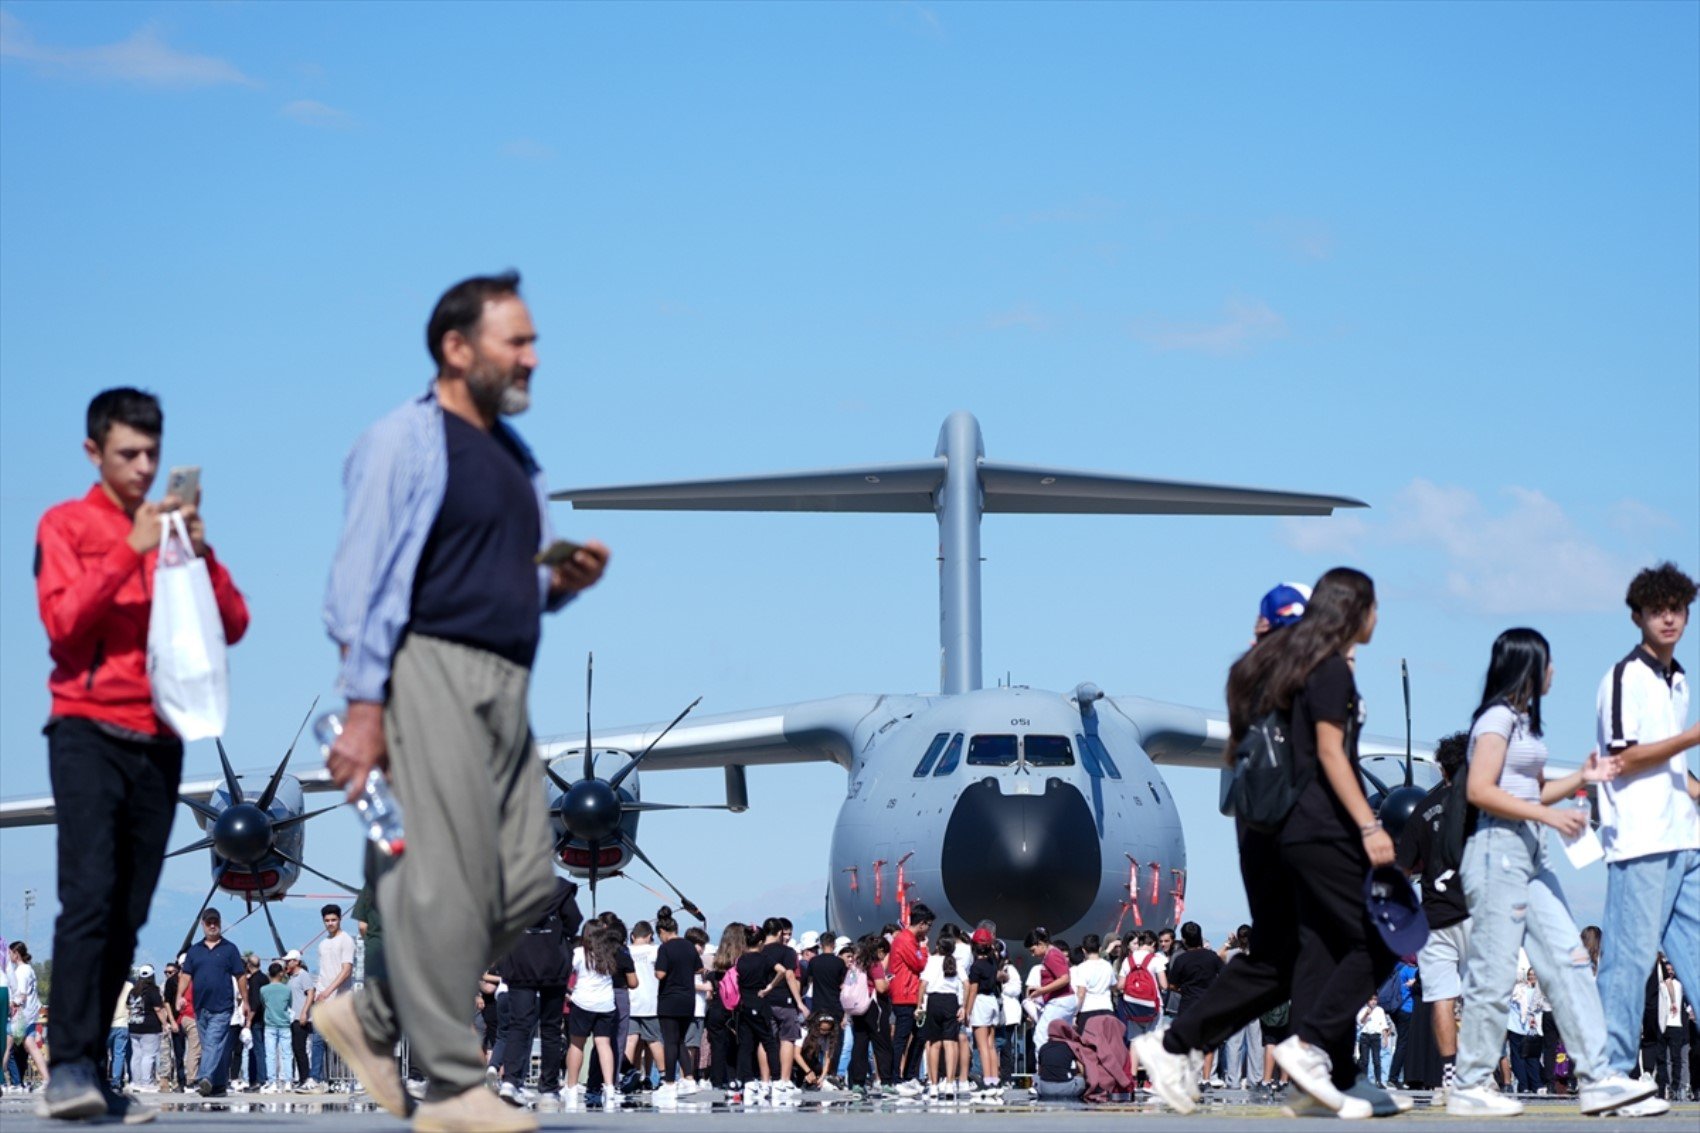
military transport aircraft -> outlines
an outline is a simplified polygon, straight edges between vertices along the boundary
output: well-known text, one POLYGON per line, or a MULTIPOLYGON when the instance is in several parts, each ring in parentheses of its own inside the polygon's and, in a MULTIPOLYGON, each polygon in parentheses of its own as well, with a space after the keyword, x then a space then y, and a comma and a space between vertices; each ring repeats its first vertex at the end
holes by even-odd
MULTIPOLYGON (((1173 925, 1183 918, 1187 871, 1183 824, 1160 767, 1221 768, 1228 729, 1224 714, 1132 696, 1111 696, 1089 681, 1065 692, 981 685, 980 523, 984 514, 1326 515, 1361 502, 1343 497, 1149 479, 988 461, 976 418, 959 411, 945 419, 933 459, 910 463, 555 492, 578 509, 934 513, 940 536, 940 691, 855 694, 688 720, 594 732, 587 717, 586 735, 540 743, 559 865, 595 884, 642 860, 696 913, 696 909, 637 845, 637 823, 645 811, 747 808, 746 768, 798 762, 836 762, 849 776, 826 865, 825 924, 840 935, 876 931, 918 899, 965 926, 991 919, 1010 937, 1042 924, 1056 934, 1103 933, 1137 925, 1173 925), (722 767, 727 787, 723 804, 668 804, 642 800, 639 770, 722 767)), ((348 888, 303 861, 305 811, 303 792, 333 789, 324 768, 288 775, 289 752, 269 777, 235 775, 220 745, 223 778, 185 783, 180 792, 207 836, 174 852, 209 851, 214 887, 265 905, 287 893, 303 870, 348 888)), ((1439 779, 1427 746, 1365 737, 1361 745, 1371 802, 1401 795, 1390 780, 1425 789, 1439 779)), ((52 822, 50 797, 0 802, 0 828, 52 822)))
MULTIPOLYGON (((555 492, 576 509, 934 513, 940 530, 940 692, 845 695, 763 709, 547 741, 562 864, 576 874, 619 872, 636 850, 639 812, 662 806, 638 803, 635 771, 724 767, 727 810, 747 807, 746 767, 810 761, 837 762, 849 775, 826 866, 826 925, 841 935, 877 931, 915 900, 924 900, 943 919, 970 925, 987 918, 1015 937, 1036 924, 1069 935, 1177 923, 1183 916, 1187 870, 1182 822, 1159 767, 1223 768, 1226 715, 1132 696, 1110 696, 1088 681, 1066 692, 981 685, 980 522, 987 513, 1317 515, 1364 504, 1349 498, 1097 474, 988 461, 976 418, 960 411, 945 420, 933 459, 912 463, 555 492), (587 753, 618 760, 620 771, 605 781, 593 775, 587 753)), ((1388 781, 1426 789, 1439 779, 1427 746, 1366 738, 1361 747, 1372 802, 1400 793, 1388 781)))

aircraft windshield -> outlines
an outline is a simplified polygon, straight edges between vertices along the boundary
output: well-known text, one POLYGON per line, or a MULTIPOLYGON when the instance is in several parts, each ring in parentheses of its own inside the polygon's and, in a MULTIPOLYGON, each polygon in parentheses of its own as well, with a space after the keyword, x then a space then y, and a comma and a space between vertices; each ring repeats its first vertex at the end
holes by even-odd
POLYGON ((1066 736, 1029 735, 1024 740, 1026 762, 1032 766, 1045 767, 1071 766, 1075 762, 1070 742, 1066 736))
POLYGON ((1002 766, 1010 766, 1016 763, 1018 755, 1018 737, 1014 735, 975 735, 969 745, 967 760, 969 765, 1002 766))
POLYGON ((952 738, 939 761, 934 773, 935 777, 948 776, 956 769, 960 761, 963 744, 963 734, 957 734, 952 738))
POLYGON ((940 733, 934 737, 916 768, 914 772, 914 777, 926 777, 932 770, 934 764, 949 739, 949 733, 940 733))

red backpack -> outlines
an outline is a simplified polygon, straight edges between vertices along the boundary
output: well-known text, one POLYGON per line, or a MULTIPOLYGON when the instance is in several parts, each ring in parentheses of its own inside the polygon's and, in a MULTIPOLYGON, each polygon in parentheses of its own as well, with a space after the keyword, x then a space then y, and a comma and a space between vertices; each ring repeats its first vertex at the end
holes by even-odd
POLYGON ((1155 977, 1148 967, 1155 953, 1148 953, 1139 961, 1128 968, 1122 991, 1124 997, 1128 1002, 1129 1014, 1132 1019, 1141 1022, 1154 1018, 1159 1014, 1161 1005, 1158 985, 1155 977))

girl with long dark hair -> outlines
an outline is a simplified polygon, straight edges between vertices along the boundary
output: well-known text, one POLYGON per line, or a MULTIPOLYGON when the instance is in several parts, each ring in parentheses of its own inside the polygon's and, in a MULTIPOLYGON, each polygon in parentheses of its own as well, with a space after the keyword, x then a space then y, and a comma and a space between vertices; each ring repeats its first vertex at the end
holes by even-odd
MULTIPOLYGON (((739 990, 740 1070, 746 1104, 760 1104, 773 1098, 773 1084, 781 1066, 778 1033, 768 994, 785 982, 785 974, 766 950, 781 944, 782 926, 778 918, 770 918, 763 924, 760 937, 752 939, 749 948, 736 962, 739 990)), ((795 982, 795 974, 791 972, 790 981, 795 982)))
POLYGON ((560 1094, 564 1107, 575 1108, 583 1104, 586 1087, 579 1085, 586 1041, 591 1039, 603 1074, 605 1108, 618 1108, 619 1102, 615 1076, 614 1045, 617 1023, 615 992, 615 975, 620 972, 619 952, 623 937, 598 919, 586 924, 579 946, 574 950, 572 960, 575 982, 571 995, 566 1083, 560 1094))
POLYGON ((678 925, 669 906, 661 906, 654 924, 661 940, 655 960, 657 987, 657 1016, 663 1042, 662 1081, 654 1096, 654 1103, 659 1107, 674 1104, 681 1095, 689 1096, 695 1077, 679 1075, 681 1069, 695 1070, 695 1051, 691 1053, 688 1066, 683 1066, 683 1053, 686 1049, 685 1037, 694 1013, 696 975, 703 965, 695 946, 678 934, 678 925))
POLYGON ((1522 1112, 1522 1104, 1492 1089, 1491 1078, 1502 1040, 1520 947, 1525 948, 1550 1004, 1581 1082, 1579 1097, 1583 1114, 1603 1114, 1649 1097, 1655 1086, 1612 1073, 1606 1057, 1603 1013, 1588 954, 1547 857, 1542 828, 1548 826, 1573 839, 1588 829, 1587 809, 1561 805, 1586 784, 1615 779, 1620 761, 1591 752, 1582 769, 1557 779, 1546 779, 1547 748, 1542 738, 1541 700, 1551 687, 1553 672, 1548 641, 1534 629, 1505 630, 1494 643, 1483 694, 1471 731, 1466 768, 1466 798, 1474 814, 1460 869, 1472 927, 1468 953, 1456 1069, 1446 1108, 1450 1115, 1507 1116, 1522 1112))
POLYGON ((852 1042, 848 1084, 855 1090, 864 1091, 869 1087, 870 1053, 871 1046, 873 1068, 881 1086, 888 1090, 894 1086, 890 984, 885 965, 890 949, 888 941, 880 934, 870 934, 857 941, 853 964, 869 982, 869 1008, 861 1016, 851 1016, 852 1042))
POLYGON ((729 1092, 738 1061, 738 1025, 736 1008, 726 1004, 722 997, 722 983, 727 974, 735 971, 738 962, 748 949, 746 926, 739 921, 725 925, 708 973, 710 988, 705 1020, 710 1051, 710 1083, 717 1089, 729 1092))

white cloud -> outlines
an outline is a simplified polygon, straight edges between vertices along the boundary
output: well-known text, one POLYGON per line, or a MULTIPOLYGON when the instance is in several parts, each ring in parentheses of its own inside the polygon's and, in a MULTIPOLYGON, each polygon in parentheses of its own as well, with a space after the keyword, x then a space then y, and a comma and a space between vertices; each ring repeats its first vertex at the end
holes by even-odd
POLYGON ((1399 492, 1384 517, 1363 519, 1353 516, 1285 521, 1280 530, 1282 542, 1301 553, 1343 555, 1374 561, 1396 547, 1416 553, 1418 561, 1404 566, 1416 576, 1406 580, 1416 589, 1437 590, 1442 601, 1475 613, 1498 616, 1606 611, 1618 608, 1626 580, 1634 574, 1636 563, 1594 541, 1556 502, 1538 490, 1514 486, 1501 489, 1494 507, 1468 488, 1439 485, 1419 477, 1399 492))
POLYGON ((319 128, 340 129, 351 128, 355 123, 353 117, 346 112, 314 100, 302 99, 286 103, 280 110, 280 115, 300 124, 319 128))
POLYGON ((223 59, 178 50, 167 44, 152 25, 145 26, 123 41, 89 47, 56 47, 38 43, 17 18, 0 10, 0 57, 36 65, 42 69, 96 81, 122 82, 154 87, 191 88, 224 85, 258 85, 233 64, 223 59))
POLYGON ((1228 356, 1246 353, 1254 344, 1287 335, 1286 319, 1261 300, 1236 298, 1226 301, 1221 319, 1207 323, 1183 323, 1148 316, 1135 320, 1131 328, 1132 336, 1163 351, 1190 351, 1215 356, 1228 356))

